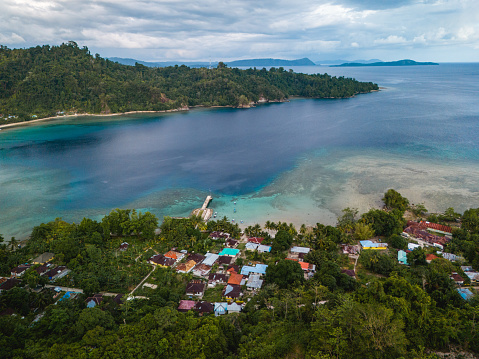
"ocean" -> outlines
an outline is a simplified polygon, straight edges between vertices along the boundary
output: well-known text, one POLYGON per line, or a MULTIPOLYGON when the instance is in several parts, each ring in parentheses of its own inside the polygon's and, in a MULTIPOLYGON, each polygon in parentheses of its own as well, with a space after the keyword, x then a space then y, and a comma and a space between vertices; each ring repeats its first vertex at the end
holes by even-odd
POLYGON ((61 217, 67 221, 80 222, 83 216, 99 220, 114 208, 133 208, 154 213, 161 219, 165 216, 185 216, 200 206, 209 193, 214 198, 210 205, 219 214, 246 226, 271 220, 313 225, 317 222, 334 225, 343 208, 353 207, 362 212, 381 206, 381 198, 387 189, 394 188, 414 203, 424 203, 429 211, 440 212, 451 206, 460 212, 479 205, 479 64, 447 63, 436 66, 338 68, 318 67, 293 67, 296 72, 325 73, 378 83, 381 91, 344 99, 311 99, 293 98, 290 102, 265 104, 250 109, 202 108, 179 113, 65 118, 0 131, 0 233, 6 238, 25 239, 35 225, 61 217))

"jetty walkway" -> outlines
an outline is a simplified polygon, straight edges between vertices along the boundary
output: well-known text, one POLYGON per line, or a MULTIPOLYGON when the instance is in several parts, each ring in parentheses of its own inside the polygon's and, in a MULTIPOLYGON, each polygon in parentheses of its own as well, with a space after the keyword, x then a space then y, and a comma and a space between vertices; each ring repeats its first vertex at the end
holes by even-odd
POLYGON ((202 219, 206 222, 207 221, 211 218, 213 214, 213 210, 209 208, 207 208, 210 202, 213 198, 212 196, 208 195, 205 200, 202 207, 197 209, 193 210, 192 215, 201 215, 202 219))

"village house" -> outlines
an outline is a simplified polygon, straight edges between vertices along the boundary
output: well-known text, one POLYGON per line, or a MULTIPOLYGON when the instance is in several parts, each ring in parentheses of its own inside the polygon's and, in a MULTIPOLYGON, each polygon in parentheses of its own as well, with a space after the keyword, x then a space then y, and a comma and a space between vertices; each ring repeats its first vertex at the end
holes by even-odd
POLYGON ((203 263, 201 263, 194 268, 192 272, 194 276, 203 277, 209 274, 212 268, 212 266, 207 265, 203 263))
POLYGON ((426 261, 427 263, 431 263, 432 260, 440 258, 433 254, 427 254, 426 257, 426 261))
POLYGON ((233 313, 240 313, 242 310, 242 305, 235 303, 237 302, 233 302, 230 304, 228 304, 227 311, 228 309, 228 314, 233 313))
POLYGON ((465 272, 466 276, 470 279, 471 283, 472 284, 476 285, 479 284, 479 272, 473 271, 469 271, 465 272))
POLYGON ((398 261, 399 263, 404 265, 408 265, 407 258, 407 253, 405 251, 401 250, 399 250, 398 253, 398 261))
POLYGON ((244 284, 243 279, 244 281, 243 276, 242 274, 232 273, 229 278, 227 283, 232 285, 236 285, 240 286, 240 285, 244 284))
POLYGON ((215 231, 214 231, 210 233, 209 237, 213 239, 214 240, 225 239, 225 240, 229 238, 230 236, 230 234, 225 232, 215 231))
POLYGON ((224 248, 219 254, 219 256, 228 256, 234 258, 240 253, 240 251, 239 249, 231 248, 224 248))
POLYGON ((200 264, 206 257, 200 254, 194 253, 193 253, 188 256, 188 260, 193 260, 196 264, 200 264))
POLYGON ((464 260, 464 258, 460 256, 456 255, 452 253, 442 252, 438 251, 437 253, 442 255, 443 258, 448 260, 452 262, 463 262, 464 260))
POLYGON ((456 288, 456 289, 462 298, 467 301, 468 300, 469 300, 474 296, 470 289, 466 288, 456 288))
POLYGON ((239 272, 239 266, 237 265, 232 265, 228 266, 228 267, 226 271, 228 274, 237 273, 239 272))
POLYGON ((249 239, 248 237, 248 242, 257 244, 261 244, 263 242, 264 238, 262 237, 250 237, 249 239))
POLYGON ((164 254, 164 257, 174 259, 176 263, 177 262, 181 261, 181 260, 185 255, 184 253, 173 251, 171 250, 164 254))
POLYGON ((37 267, 36 266, 35 271, 41 276, 47 273, 49 269, 49 266, 45 265, 41 265, 37 267))
POLYGON ((356 279, 356 274, 354 270, 350 269, 341 269, 341 273, 345 274, 355 279, 356 279))
POLYGON ((186 295, 189 296, 195 296, 201 298, 203 297, 205 290, 206 285, 200 281, 198 280, 194 280, 190 282, 189 282, 186 287, 186 295))
POLYGON ((228 265, 232 262, 233 258, 234 257, 228 256, 220 256, 217 261, 218 264, 221 265, 228 265))
POLYGON ((239 241, 232 238, 228 238, 225 243, 226 247, 232 248, 236 248, 238 246, 239 242, 239 241))
POLYGON ((260 244, 259 246, 258 244, 257 251, 260 253, 270 253, 271 251, 271 246, 264 245, 260 244))
POLYGON ((20 265, 16 267, 11 269, 11 277, 19 278, 19 277, 23 276, 23 275, 26 271, 28 269, 32 266, 27 264, 25 265, 20 265))
POLYGON ((413 243, 408 243, 408 250, 412 250, 411 251, 416 249, 418 248, 422 248, 421 245, 413 243))
POLYGON ((307 247, 305 247, 293 246, 290 250, 290 252, 288 256, 290 258, 298 259, 299 261, 303 261, 305 255, 306 255, 309 253, 311 249, 307 247))
POLYGON ((312 264, 302 261, 301 262, 297 259, 290 258, 286 258, 286 260, 288 260, 295 261, 299 263, 304 273, 304 278, 307 279, 311 278, 314 274, 316 269, 316 265, 312 264))
POLYGON ((250 251, 254 251, 258 248, 259 244, 250 242, 248 242, 247 244, 246 242, 245 249, 250 251))
POLYGON ((217 273, 210 273, 208 279, 208 287, 214 287, 218 284, 223 284, 227 283, 227 277, 225 274, 217 273))
POLYGON ((197 301, 195 305, 194 310, 199 313, 200 317, 201 316, 205 314, 210 313, 214 311, 214 306, 212 303, 205 301, 197 301))
POLYGON ((264 280, 260 279, 260 275, 256 274, 250 274, 248 278, 248 280, 246 284, 247 289, 252 290, 259 289, 262 287, 263 281, 264 280))
POLYGON ((122 251, 126 251, 128 249, 129 245, 127 242, 123 242, 119 247, 119 250, 122 251))
POLYGON ((172 267, 175 265, 176 261, 175 259, 166 257, 164 255, 160 254, 152 256, 149 260, 149 263, 155 265, 162 267, 172 267))
POLYGON ((48 280, 53 280, 53 281, 64 276, 70 272, 65 266, 58 266, 57 268, 51 269, 47 272, 44 274, 50 279, 48 280))
POLYGON ((50 261, 54 258, 54 254, 55 253, 45 252, 44 253, 35 258, 30 262, 33 264, 40 264, 42 265, 50 261))
POLYGON ((210 266, 213 266, 216 261, 218 260, 219 256, 220 255, 216 254, 208 252, 207 254, 206 252, 205 258, 202 263, 202 264, 210 266))
POLYGON ((242 293, 240 285, 228 284, 227 284, 224 289, 223 291, 223 295, 227 300, 231 301, 235 300, 241 296, 242 296, 242 293))
POLYGON ((94 294, 94 296, 92 297, 88 297, 85 301, 87 308, 92 308, 101 304, 103 300, 103 295, 101 294, 94 294))
POLYGON ((179 273, 188 273, 196 266, 196 262, 192 260, 189 260, 185 263, 181 263, 177 265, 176 270, 179 273))
POLYGON ((357 245, 355 245, 341 244, 342 253, 350 255, 348 254, 354 255, 359 254, 360 250, 359 246, 357 245))
POLYGON ((228 303, 226 302, 215 302, 214 305, 214 310, 215 316, 223 315, 227 314, 228 303))
POLYGON ((456 272, 453 272, 450 277, 454 281, 456 285, 462 285, 464 283, 464 279, 456 272))
POLYGON ((375 250, 386 250, 388 247, 388 243, 374 242, 370 240, 362 240, 364 241, 360 241, 360 243, 362 250, 366 250, 370 249, 375 250))
MULTIPOLYGON (((448 238, 443 236, 439 236, 429 233, 428 230, 435 230, 429 227, 436 227, 436 224, 432 224, 428 222, 423 222, 419 223, 412 221, 407 221, 407 228, 403 230, 411 237, 420 239, 428 243, 441 249, 442 250, 445 244, 446 244, 451 240, 448 238)), ((446 227, 442 229, 447 229, 446 227)))
POLYGON ((179 305, 177 310, 180 312, 187 312, 195 307, 196 303, 196 301, 190 300, 180 300, 179 305))
POLYGON ((268 266, 268 265, 258 263, 254 266, 249 266, 247 265, 243 266, 240 273, 243 275, 247 276, 251 273, 260 275, 264 275, 266 274, 266 270, 268 266))

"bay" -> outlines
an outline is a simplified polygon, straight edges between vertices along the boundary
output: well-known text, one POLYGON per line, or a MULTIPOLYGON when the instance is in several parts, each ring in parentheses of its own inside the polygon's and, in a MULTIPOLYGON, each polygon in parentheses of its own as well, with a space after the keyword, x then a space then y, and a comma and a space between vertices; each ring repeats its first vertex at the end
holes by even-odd
POLYGON ((320 72, 378 83, 382 88, 379 92, 364 94, 348 99, 293 99, 289 102, 260 105, 251 109, 195 109, 181 113, 59 119, 35 125, 0 130, 0 232, 6 237, 26 238, 33 226, 61 217, 68 221, 79 222, 84 216, 99 219, 113 208, 134 208, 153 211, 160 219, 165 215, 183 216, 201 205, 206 195, 213 194, 212 206, 218 213, 245 225, 281 220, 298 224, 333 223, 344 207, 356 207, 362 212, 381 205, 380 199, 387 188, 395 188, 415 203, 423 202, 430 211, 442 211, 451 206, 460 211, 479 206, 479 147, 477 139, 479 131, 479 64, 442 64, 438 66, 345 68, 299 67, 294 71, 311 73, 320 72))

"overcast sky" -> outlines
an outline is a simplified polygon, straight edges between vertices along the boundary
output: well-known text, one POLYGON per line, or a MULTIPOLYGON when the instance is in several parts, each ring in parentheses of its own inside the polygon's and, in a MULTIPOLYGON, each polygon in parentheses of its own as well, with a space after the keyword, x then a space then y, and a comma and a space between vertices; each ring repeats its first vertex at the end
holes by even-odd
POLYGON ((267 57, 290 59, 307 57, 314 61, 322 59, 344 59, 348 60, 376 58, 387 61, 409 58, 419 61, 456 62, 479 61, 479 0, 258 0, 203 0, 199 1, 163 0, 0 0, 0 44, 13 48, 26 47, 46 44, 55 45, 72 40, 103 57, 128 57, 146 61, 197 60, 215 61, 267 57))

